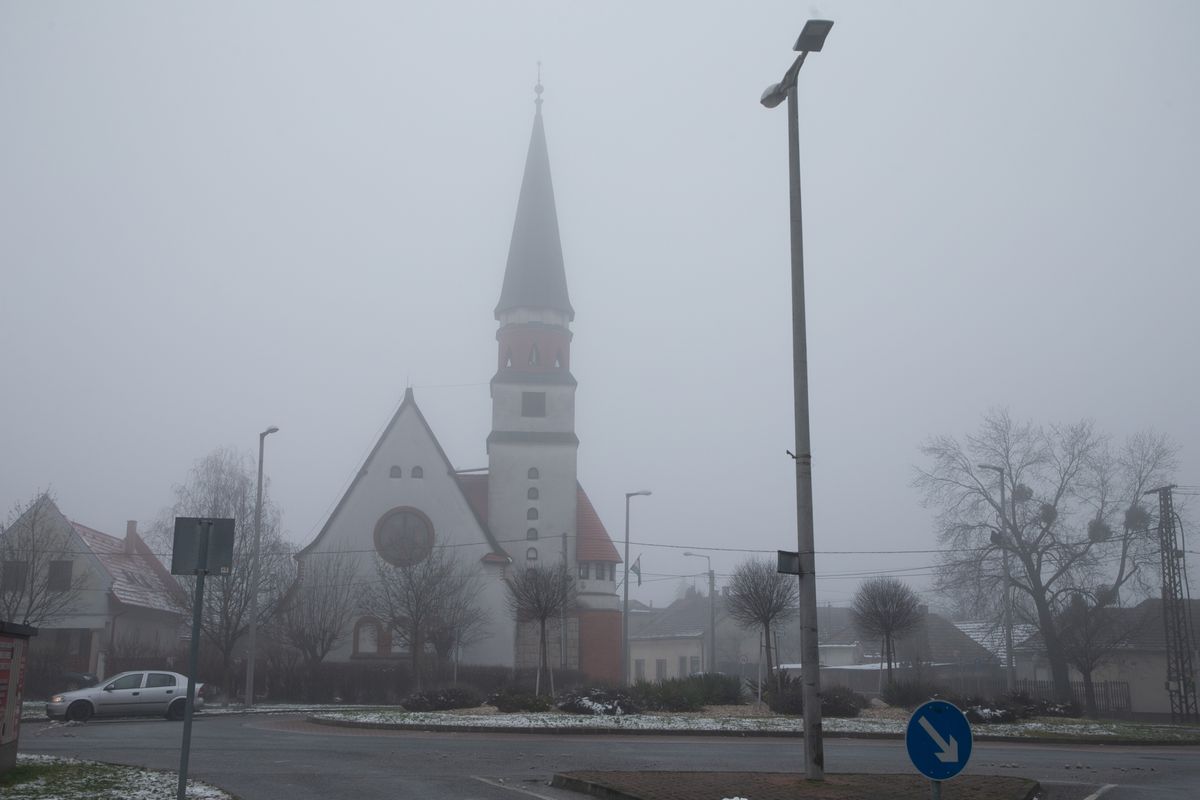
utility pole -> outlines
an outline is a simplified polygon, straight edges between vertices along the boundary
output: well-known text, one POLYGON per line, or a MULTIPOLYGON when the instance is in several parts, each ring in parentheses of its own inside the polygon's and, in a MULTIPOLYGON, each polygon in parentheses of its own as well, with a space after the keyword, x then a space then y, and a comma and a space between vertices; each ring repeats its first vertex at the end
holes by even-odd
MULTIPOLYGON (((1000 534, 992 536, 992 543, 1001 548, 1003 572, 1005 581, 1004 588, 1004 627, 1006 654, 1006 686, 1009 693, 1015 692, 1015 665, 1013 649, 1012 592, 1009 552, 1010 537, 1006 511, 1006 484, 1004 467, 979 463, 978 468, 998 473, 1000 485, 1000 534)), ((1013 520, 1015 520, 1015 496, 1014 498, 1013 520)), ((1015 535, 1015 523, 1013 534, 1015 535)))
POLYGON ((1167 651, 1167 666, 1166 687, 1170 698, 1172 722, 1200 722, 1193 659, 1193 630, 1190 617, 1190 609, 1184 598, 1184 556, 1176 536, 1176 514, 1173 509, 1172 484, 1145 492, 1145 495, 1158 494, 1159 504, 1158 532, 1162 567, 1161 592, 1167 651))
MULTIPOLYGON (((568 664, 567 653, 567 644, 566 611, 565 606, 560 609, 560 668, 565 670, 568 664)), ((567 532, 562 532, 562 559, 564 572, 569 570, 567 532)))

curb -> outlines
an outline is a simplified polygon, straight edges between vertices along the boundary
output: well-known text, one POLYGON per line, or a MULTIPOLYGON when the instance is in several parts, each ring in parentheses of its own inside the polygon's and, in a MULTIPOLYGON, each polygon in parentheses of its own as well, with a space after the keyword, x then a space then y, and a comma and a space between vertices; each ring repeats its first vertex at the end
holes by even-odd
MULTIPOLYGON (((609 735, 622 736, 662 736, 757 738, 803 738, 802 731, 774 731, 756 730, 736 731, 693 729, 667 729, 588 727, 568 728, 546 727, 517 727, 482 725, 418 723, 394 723, 323 719, 310 714, 305 721, 319 725, 363 729, 455 733, 512 734, 516 735, 545 734, 597 736, 609 735)), ((975 742, 991 742, 1056 745, 1163 746, 1200 747, 1200 742, 1082 737, 1032 737, 977 735, 973 729, 972 737, 975 742)), ((856 732, 823 731, 822 738, 885 740, 904 740, 904 733, 856 732)))

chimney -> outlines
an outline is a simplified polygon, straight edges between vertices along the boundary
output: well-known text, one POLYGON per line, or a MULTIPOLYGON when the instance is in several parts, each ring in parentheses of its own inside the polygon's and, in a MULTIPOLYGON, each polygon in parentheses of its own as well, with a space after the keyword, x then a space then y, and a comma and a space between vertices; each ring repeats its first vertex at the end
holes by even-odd
POLYGON ((138 541, 137 524, 137 520, 129 520, 127 523, 126 533, 124 543, 123 551, 125 555, 134 555, 136 551, 135 543, 138 541))

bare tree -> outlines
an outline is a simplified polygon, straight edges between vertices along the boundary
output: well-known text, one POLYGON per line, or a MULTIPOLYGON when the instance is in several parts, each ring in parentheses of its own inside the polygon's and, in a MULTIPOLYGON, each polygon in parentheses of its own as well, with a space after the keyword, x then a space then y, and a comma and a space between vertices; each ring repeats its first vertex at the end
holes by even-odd
POLYGON ((490 615, 481 605, 480 598, 484 584, 477 570, 460 563, 459 570, 446 582, 442 607, 434 616, 429 630, 428 641, 433 647, 441 666, 453 659, 453 680, 457 682, 458 656, 462 648, 485 639, 491 636, 490 615))
POLYGON ((534 565, 519 571, 506 580, 508 606, 518 623, 537 623, 539 632, 539 664, 535 681, 535 694, 540 694, 541 676, 544 670, 549 675, 550 693, 554 694, 554 676, 549 664, 547 630, 548 621, 570 609, 575 602, 576 588, 573 578, 566 570, 565 565, 551 566, 534 565))
POLYGON ((299 571, 296 580, 283 599, 279 623, 281 638, 299 652, 310 672, 343 640, 356 609, 357 592, 354 580, 357 570, 357 561, 352 554, 342 551, 316 551, 308 556, 299 571))
MULTIPOLYGON (((727 600, 729 614, 744 625, 761 628, 764 636, 767 674, 771 675, 776 666, 772 657, 772 627, 798 611, 798 582, 791 576, 778 573, 772 563, 761 559, 750 559, 737 565, 730 583, 727 600)), ((781 676, 777 675, 777 681, 781 683, 781 676)))
POLYGON ((465 591, 475 582, 462 564, 444 549, 436 548, 428 555, 410 564, 394 565, 376 556, 376 580, 364 585, 358 597, 361 609, 386 622, 399 641, 408 648, 417 690, 421 690, 423 678, 423 657, 431 636, 451 608, 462 601, 456 592, 465 591))
MULTIPOLYGON (((175 516, 225 518, 235 519, 235 539, 232 572, 225 576, 209 576, 206 582, 201 621, 203 635, 220 653, 224 702, 228 703, 233 693, 233 659, 241 638, 248 630, 250 597, 255 590, 259 593, 258 624, 265 627, 277 612, 280 602, 294 578, 292 548, 279 534, 279 511, 269 499, 269 483, 264 483, 259 576, 258 586, 251 586, 251 565, 254 542, 253 520, 256 495, 256 466, 251 457, 231 449, 221 448, 214 451, 195 464, 186 483, 175 486, 175 501, 158 526, 157 539, 169 543, 175 516)), ((180 576, 186 599, 184 610, 191 617, 195 578, 180 576)))
POLYGON ((880 639, 881 653, 886 664, 888 684, 892 684, 896 640, 916 628, 922 617, 920 600, 912 589, 898 579, 890 577, 876 577, 864 581, 855 594, 851 611, 856 626, 861 633, 880 639))
POLYGON ((1093 673, 1108 660, 1118 649, 1127 644, 1140 629, 1154 621, 1140 608, 1119 608, 1109 605, 1117 598, 1111 590, 1102 589, 1096 592, 1080 591, 1073 593, 1057 614, 1057 624, 1060 635, 1060 641, 1067 662, 1080 672, 1084 686, 1086 715, 1095 719, 1098 715, 1093 673))
POLYGON ((57 508, 48 492, 38 492, 29 501, 15 505, 5 527, 0 530, 0 618, 26 625, 38 626, 69 616, 79 609, 89 574, 74 547, 75 537, 69 523, 57 508))
POLYGON ((924 492, 925 505, 938 509, 937 524, 941 541, 947 546, 936 583, 939 590, 951 595, 997 596, 1016 591, 1012 609, 1037 627, 1046 651, 1058 700, 1070 703, 1068 663, 1062 643, 1058 614, 1070 594, 1104 586, 1118 597, 1123 586, 1145 586, 1156 553, 1146 531, 1148 519, 1138 503, 1142 492, 1166 480, 1175 463, 1175 449, 1164 437, 1146 433, 1132 437, 1114 454, 1108 438, 1098 433, 1090 422, 1045 427, 1014 422, 1005 410, 987 413, 979 431, 961 442, 950 436, 932 437, 921 450, 931 463, 917 473, 915 485, 924 492))

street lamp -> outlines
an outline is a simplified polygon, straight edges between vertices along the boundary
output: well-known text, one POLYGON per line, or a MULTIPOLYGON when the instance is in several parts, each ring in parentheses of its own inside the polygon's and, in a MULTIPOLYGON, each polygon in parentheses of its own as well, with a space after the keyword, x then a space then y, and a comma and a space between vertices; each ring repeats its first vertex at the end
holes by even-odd
POLYGON ((684 552, 683 556, 705 558, 708 564, 710 611, 708 646, 708 663, 705 672, 716 672, 716 606, 715 583, 715 574, 711 566, 711 559, 708 555, 689 552, 684 552))
POLYGON ((629 556, 630 506, 630 498, 637 496, 651 496, 651 490, 640 490, 625 494, 625 516, 623 602, 622 625, 622 664, 621 673, 623 686, 629 686, 629 673, 630 669, 629 658, 629 631, 628 627, 629 615, 629 573, 630 569, 629 556))
POLYGON ((800 53, 781 81, 767 88, 760 101, 766 108, 775 108, 786 98, 788 105, 791 265, 793 325, 793 359, 795 442, 794 460, 796 469, 797 530, 800 571, 799 579, 802 668, 803 732, 807 779, 823 780, 824 760, 821 730, 819 658, 813 522, 811 445, 810 441, 800 173, 799 156, 797 77, 808 53, 820 51, 834 22, 826 20, 808 20, 793 49, 800 53))
POLYGON ((246 681, 245 694, 245 707, 253 707, 254 697, 253 693, 257 620, 261 537, 262 496, 263 478, 263 460, 265 439, 268 435, 278 432, 278 427, 272 426, 260 433, 257 478, 257 488, 254 523, 254 538, 251 567, 246 681))
POLYGON ((1015 692, 1015 667, 1013 649, 1013 628, 1012 621, 1011 576, 1010 569, 1006 509, 1005 467, 981 463, 977 465, 979 469, 997 472, 999 477, 1000 487, 1000 530, 998 536, 993 535, 991 542, 1001 548, 1003 569, 1005 578, 1004 595, 1004 620, 1006 655, 1006 686, 1009 693, 1015 692))

